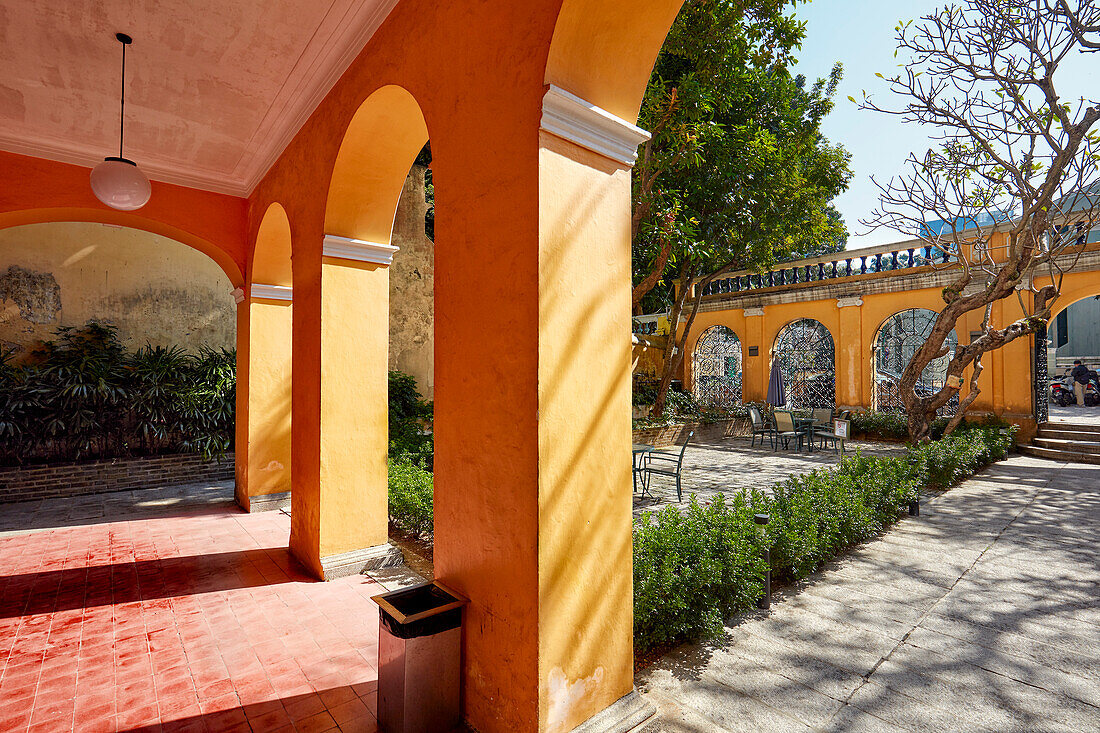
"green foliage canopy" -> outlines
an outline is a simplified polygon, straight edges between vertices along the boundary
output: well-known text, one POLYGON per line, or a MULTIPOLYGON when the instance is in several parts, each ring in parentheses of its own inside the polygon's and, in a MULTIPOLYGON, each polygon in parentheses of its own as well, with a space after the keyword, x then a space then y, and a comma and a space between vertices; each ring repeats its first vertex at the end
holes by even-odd
POLYGON ((805 35, 804 25, 787 12, 793 3, 788 0, 687 0, 658 57, 640 113, 639 124, 654 137, 642 146, 633 179, 633 232, 634 282, 644 288, 663 283, 644 303, 645 310, 657 310, 671 302, 671 280, 744 268, 761 269, 783 259, 842 249, 846 233, 842 219, 829 202, 845 188, 850 177, 849 154, 820 135, 820 122, 831 109, 841 70, 838 64, 829 76, 808 86, 804 77, 790 73, 794 53, 805 35))

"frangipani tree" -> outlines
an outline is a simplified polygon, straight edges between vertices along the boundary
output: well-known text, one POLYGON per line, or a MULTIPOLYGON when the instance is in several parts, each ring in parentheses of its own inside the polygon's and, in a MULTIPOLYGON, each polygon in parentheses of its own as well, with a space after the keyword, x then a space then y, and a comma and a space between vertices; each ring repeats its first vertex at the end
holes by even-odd
MULTIPOLYGON (((925 240, 936 268, 949 268, 956 275, 943 291, 944 304, 928 337, 904 369, 898 386, 908 414, 910 438, 927 441, 936 412, 960 392, 966 369, 971 368, 970 389, 947 430, 953 430, 978 394, 983 355, 1044 326, 1060 293, 1063 275, 1073 268, 1100 213, 1100 135, 1095 128, 1100 115, 1097 97, 1062 97, 1065 68, 1100 48, 1100 6, 1089 0, 967 0, 897 27, 898 51, 907 57, 901 72, 886 78, 893 92, 908 98, 900 108, 881 105, 865 94, 861 107, 898 116, 907 122, 936 127, 935 148, 908 158, 908 172, 880 186, 880 206, 864 224, 887 227, 925 240), (961 319, 974 311, 984 314, 980 334, 958 346, 948 364, 946 384, 932 395, 918 395, 914 388, 927 365, 949 353, 945 341, 961 319), (1022 315, 1010 323, 993 326, 992 304, 1008 299, 1019 303, 1022 315), (1007 245, 995 247, 1003 233, 1007 245)), ((1077 93, 1097 93, 1095 86, 1077 93)))

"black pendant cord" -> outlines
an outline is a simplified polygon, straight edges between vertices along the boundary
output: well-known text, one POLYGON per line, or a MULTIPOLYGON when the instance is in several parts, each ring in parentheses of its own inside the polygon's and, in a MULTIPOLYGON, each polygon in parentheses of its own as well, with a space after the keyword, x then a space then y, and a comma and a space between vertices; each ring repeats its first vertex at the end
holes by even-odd
POLYGON ((120 107, 120 134, 119 159, 123 158, 124 113, 125 99, 125 79, 126 49, 127 43, 122 40, 122 71, 121 84, 120 107))

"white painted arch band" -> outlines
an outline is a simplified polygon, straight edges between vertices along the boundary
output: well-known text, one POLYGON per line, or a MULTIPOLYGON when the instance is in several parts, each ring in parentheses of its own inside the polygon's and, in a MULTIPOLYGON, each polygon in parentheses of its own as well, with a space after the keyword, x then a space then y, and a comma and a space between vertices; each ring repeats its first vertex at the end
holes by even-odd
POLYGON ((260 299, 286 301, 293 301, 293 291, 292 287, 257 283, 252 283, 250 290, 252 299, 260 299))
POLYGON ((543 112, 540 125, 541 129, 627 166, 633 166, 637 159, 637 149, 640 144, 650 139, 650 133, 554 85, 550 85, 543 99, 543 112))
POLYGON ((392 245, 372 242, 334 235, 325 235, 323 242, 322 257, 365 262, 383 265, 392 265, 393 255, 400 249, 392 245))

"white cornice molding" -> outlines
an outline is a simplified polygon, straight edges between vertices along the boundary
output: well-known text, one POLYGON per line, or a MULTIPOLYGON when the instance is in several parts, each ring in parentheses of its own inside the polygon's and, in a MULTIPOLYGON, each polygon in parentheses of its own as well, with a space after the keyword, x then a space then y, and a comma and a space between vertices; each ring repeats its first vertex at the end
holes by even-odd
POLYGON ((323 257, 365 262, 389 266, 392 262, 394 253, 398 251, 398 247, 392 245, 372 242, 334 235, 325 235, 323 242, 322 253, 323 257))
POLYGON ((858 307, 863 305, 863 301, 861 296, 852 296, 848 297, 839 297, 837 300, 837 308, 854 307, 858 307))
POLYGON ((253 283, 250 287, 250 291, 252 299, 259 299, 285 301, 293 301, 293 289, 289 286, 272 285, 268 284, 253 283))
POLYGON ((764 308, 762 307, 743 308, 743 313, 744 317, 756 317, 764 315, 764 308))
POLYGON ((243 288, 238 287, 232 290, 231 294, 233 297, 236 304, 239 305, 245 301, 246 297, 245 292, 243 288))
POLYGON ((627 166, 633 166, 637 159, 637 147, 651 137, 650 133, 554 85, 550 85, 544 96, 541 129, 627 166))

